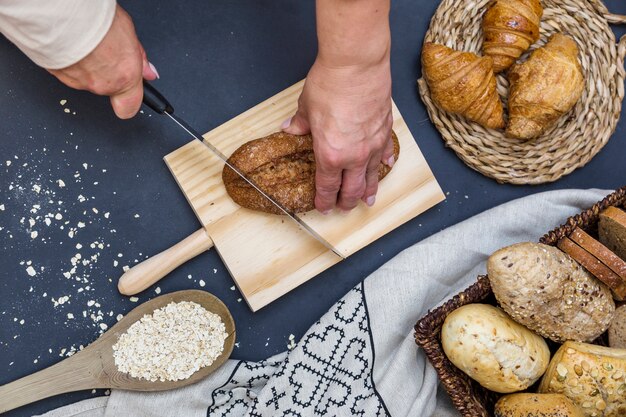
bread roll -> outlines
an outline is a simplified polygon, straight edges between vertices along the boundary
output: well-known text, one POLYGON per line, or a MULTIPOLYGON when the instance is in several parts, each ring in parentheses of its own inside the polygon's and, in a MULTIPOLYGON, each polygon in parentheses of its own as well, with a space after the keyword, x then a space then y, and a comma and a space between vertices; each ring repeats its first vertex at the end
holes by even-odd
POLYGON ((570 257, 557 248, 547 245, 525 242, 502 248, 491 255, 487 263, 489 279, 494 293, 500 305, 513 319, 541 335, 554 341, 562 343, 567 340, 592 341, 606 331, 613 317, 615 306, 611 292, 605 285, 592 276, 570 257))
POLYGON ((496 80, 493 70, 493 60, 488 57, 480 57, 473 53, 456 51, 443 45, 428 42, 424 44, 421 57, 423 76, 427 83, 433 100, 439 107, 448 112, 460 115, 487 128, 500 129, 505 126, 503 106, 497 92, 496 80))
POLYGON ((469 304, 457 309, 448 315, 442 327, 441 338, 444 351, 452 363, 484 387, 495 392, 508 393, 524 390, 538 380, 544 372, 550 360, 550 353, 546 342, 539 336, 514 321, 499 308, 483 304, 469 304))
POLYGON ((608 333, 609 341, 609 346, 615 348, 626 349, 626 305, 622 305, 616 309, 614 318, 609 327, 608 333))
POLYGON ((564 395, 560 394, 544 394, 520 393, 518 394, 512 394, 501 397, 496 404, 494 412, 495 417, 583 417, 582 410, 564 395))
MULTIPOLYGON (((315 189, 315 157, 313 151, 313 141, 311 135, 296 136, 282 132, 278 132, 246 143, 237 149, 227 161, 239 169, 258 186, 289 210, 295 212, 306 212, 314 209, 315 189)), ((236 203, 245 208, 275 214, 284 214, 225 164, 222 174, 222 178, 227 192, 236 203)), ((396 134, 392 131, 395 161, 399 158, 400 147, 396 134)), ((379 181, 383 179, 392 169, 381 163, 378 172, 379 181)))
POLYGON ((610 348, 596 345, 574 342, 565 342, 554 356, 547 371, 542 380, 539 389, 540 393, 561 393, 565 395, 576 404, 580 406, 585 417, 626 417, 626 350, 610 348))
POLYGON ((616 207, 610 207, 600 213, 598 226, 599 236, 599 240, 612 251, 622 259, 626 261, 626 212, 616 207))

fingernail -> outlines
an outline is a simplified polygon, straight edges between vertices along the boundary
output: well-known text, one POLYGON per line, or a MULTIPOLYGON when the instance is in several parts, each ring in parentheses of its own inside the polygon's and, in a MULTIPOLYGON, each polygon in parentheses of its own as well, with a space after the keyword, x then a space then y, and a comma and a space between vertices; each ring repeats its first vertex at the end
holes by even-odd
POLYGON ((388 158, 387 163, 388 167, 392 168, 395 163, 395 158, 394 156, 390 156, 392 157, 388 158))
POLYGON ((150 68, 154 73, 156 75, 157 79, 161 79, 160 78, 159 74, 155 66, 150 62, 148 62, 150 68))
POLYGON ((373 206, 376 200, 376 196, 374 194, 366 199, 366 203, 369 207, 373 206))
POLYGON ((350 213, 350 210, 348 210, 340 209, 340 213, 343 215, 346 215, 350 213))
POLYGON ((322 211, 322 214, 325 216, 331 213, 332 211, 332 209, 327 209, 329 210, 322 211))
POLYGON ((289 127, 291 123, 292 118, 291 117, 287 119, 281 124, 281 129, 285 129, 289 127))

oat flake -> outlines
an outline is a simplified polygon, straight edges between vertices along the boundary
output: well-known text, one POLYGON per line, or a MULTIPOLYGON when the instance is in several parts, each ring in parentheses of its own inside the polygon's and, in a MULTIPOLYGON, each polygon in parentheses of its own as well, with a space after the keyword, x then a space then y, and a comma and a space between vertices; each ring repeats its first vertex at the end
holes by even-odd
POLYGON ((211 365, 224 350, 224 342, 227 337, 224 324, 218 315, 210 312, 197 303, 184 301, 177 303, 173 302, 162 308, 155 310, 152 315, 146 315, 139 321, 130 326, 113 347, 115 363, 119 371, 127 373, 136 378, 141 378, 151 381, 174 381, 186 379, 201 368, 211 365))

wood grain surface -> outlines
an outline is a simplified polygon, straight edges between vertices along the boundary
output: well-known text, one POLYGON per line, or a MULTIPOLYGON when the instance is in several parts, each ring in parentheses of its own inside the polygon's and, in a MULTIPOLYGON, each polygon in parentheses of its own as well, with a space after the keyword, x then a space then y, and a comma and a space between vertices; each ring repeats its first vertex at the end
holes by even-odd
MULTIPOLYGON (((221 177, 224 164, 207 148, 198 141, 194 141, 164 157, 167 164, 199 219, 208 232, 216 248, 250 307, 254 312, 338 262, 340 258, 328 251, 286 217, 256 212, 239 207, 226 193, 221 177)), ((445 198, 439 186, 400 113, 394 103, 393 108, 394 128, 400 143, 400 156, 389 175, 380 184, 376 203, 371 209, 362 204, 348 214, 335 213, 325 216, 313 211, 299 215, 304 221, 347 257, 441 201, 445 198)), ((204 140, 210 142, 228 156, 247 141, 268 135, 278 130, 283 121, 294 114, 304 81, 301 81, 204 135, 204 140)))
POLYGON ((162 391, 181 387, 195 383, 204 378, 222 365, 229 357, 233 349, 236 336, 234 320, 227 308, 218 298, 207 292, 198 290, 184 290, 160 296, 140 305, 131 311, 121 320, 94 342, 81 351, 66 359, 48 368, 0 387, 0 414, 29 403, 58 394, 86 389, 101 388, 112 388, 137 391, 162 391), (119 372, 115 366, 112 347, 126 330, 145 315, 172 302, 180 302, 189 301, 198 303, 207 310, 219 315, 225 325, 227 336, 222 354, 209 366, 202 368, 187 379, 178 381, 153 382, 142 379, 134 378, 127 374, 119 372))

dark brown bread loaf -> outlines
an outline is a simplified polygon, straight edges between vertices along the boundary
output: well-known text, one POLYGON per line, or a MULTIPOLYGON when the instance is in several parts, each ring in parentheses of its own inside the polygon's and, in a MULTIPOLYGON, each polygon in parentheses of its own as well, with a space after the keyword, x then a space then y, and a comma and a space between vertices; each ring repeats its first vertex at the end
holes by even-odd
POLYGON ((600 242, 602 243, 624 260, 626 260, 626 213, 618 208, 614 207, 609 207, 600 214, 598 227, 600 242))
MULTIPOLYGON (((311 135, 296 136, 282 132, 277 132, 266 137, 250 141, 238 148, 227 161, 240 170, 267 194, 293 212, 306 212, 314 209, 315 189, 315 158, 313 150, 313 141, 311 135)), ((227 192, 236 203, 245 208, 275 214, 284 214, 231 169, 225 165, 222 175, 223 181, 227 192)), ((392 131, 395 160, 398 160, 400 147, 396 134, 392 131)), ((379 167, 379 180, 383 179, 392 169, 381 163, 379 167)))

